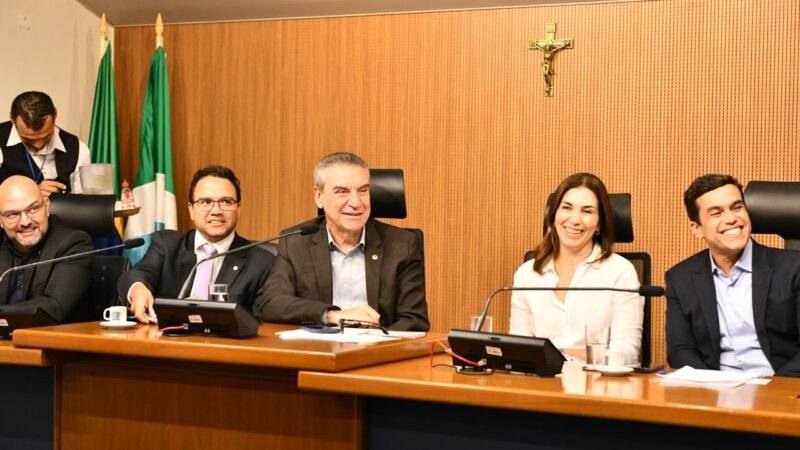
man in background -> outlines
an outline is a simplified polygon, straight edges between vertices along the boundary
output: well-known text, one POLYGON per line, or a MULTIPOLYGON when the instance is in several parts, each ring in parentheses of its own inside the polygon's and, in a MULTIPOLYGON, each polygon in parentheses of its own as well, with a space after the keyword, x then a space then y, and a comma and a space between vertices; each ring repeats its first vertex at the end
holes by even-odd
POLYGON ((30 91, 18 95, 11 104, 10 121, 0 123, 0 182, 13 175, 22 175, 33 179, 45 196, 58 192, 82 193, 78 168, 91 163, 89 147, 72 134, 55 126, 57 111, 50 97, 42 92, 30 91))

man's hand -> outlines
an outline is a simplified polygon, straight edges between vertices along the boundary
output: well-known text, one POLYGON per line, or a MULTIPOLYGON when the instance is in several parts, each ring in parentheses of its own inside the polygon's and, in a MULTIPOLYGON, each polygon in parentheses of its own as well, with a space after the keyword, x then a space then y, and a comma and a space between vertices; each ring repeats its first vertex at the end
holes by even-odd
POLYGON ((380 314, 377 312, 368 305, 359 305, 361 306, 346 310, 332 310, 327 312, 326 317, 326 322, 338 325, 340 319, 349 319, 376 323, 380 323, 380 314))
POLYGON ((143 284, 138 282, 132 286, 130 293, 130 307, 137 320, 142 323, 151 323, 153 315, 148 314, 148 311, 152 312, 154 301, 153 293, 143 284))
POLYGON ((45 198, 49 197, 52 193, 57 193, 66 190, 67 186, 65 184, 58 182, 54 180, 45 180, 40 182, 38 186, 42 194, 45 198))

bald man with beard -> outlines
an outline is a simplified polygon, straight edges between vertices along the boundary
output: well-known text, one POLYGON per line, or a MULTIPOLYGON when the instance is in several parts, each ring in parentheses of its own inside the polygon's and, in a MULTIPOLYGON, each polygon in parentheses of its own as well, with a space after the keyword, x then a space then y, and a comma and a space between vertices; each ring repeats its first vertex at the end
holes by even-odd
MULTIPOLYGON (((87 233, 67 226, 49 214, 49 199, 45 198, 36 183, 30 178, 23 176, 12 176, 0 184, 0 224, 4 231, 3 242, 0 246, 0 274, 10 268, 92 250, 91 238, 87 233)), ((48 264, 10 273, 0 283, 0 305, 14 305, 39 306, 58 322, 65 322, 81 301, 87 301, 91 280, 91 256, 53 264, 48 264)))

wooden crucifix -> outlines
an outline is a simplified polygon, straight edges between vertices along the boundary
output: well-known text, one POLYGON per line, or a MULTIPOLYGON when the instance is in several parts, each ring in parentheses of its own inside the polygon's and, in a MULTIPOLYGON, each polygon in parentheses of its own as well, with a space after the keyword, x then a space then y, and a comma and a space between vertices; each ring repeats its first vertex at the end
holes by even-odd
POLYGON ((555 39, 556 23, 548 23, 546 26, 546 38, 538 40, 529 40, 528 45, 529 50, 541 50, 544 54, 542 66, 545 82, 545 96, 549 97, 553 96, 553 75, 552 64, 555 53, 563 49, 573 49, 573 39, 555 39))

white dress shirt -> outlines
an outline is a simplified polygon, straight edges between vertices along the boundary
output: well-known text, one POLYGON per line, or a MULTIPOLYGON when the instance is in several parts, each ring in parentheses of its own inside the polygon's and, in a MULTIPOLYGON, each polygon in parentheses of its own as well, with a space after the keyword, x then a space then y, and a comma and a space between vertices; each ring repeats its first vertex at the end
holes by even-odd
MULTIPOLYGON (((644 299, 636 293, 605 291, 566 291, 564 301, 559 300, 553 291, 514 291, 512 295, 510 334, 549 338, 559 349, 576 348, 585 348, 585 326, 589 326, 590 333, 599 334, 601 328, 612 327, 609 351, 621 351, 629 363, 637 362, 641 345, 644 299)), ((596 244, 591 255, 579 265, 570 281, 569 287, 608 287, 637 289, 639 285, 637 274, 632 264, 624 258, 614 253, 604 261, 596 262, 602 251, 596 244)), ((544 267, 541 275, 533 270, 533 260, 528 261, 518 268, 514 276, 514 287, 557 287, 558 278, 552 258, 544 267)))
MULTIPOLYGON (((44 179, 55 179, 57 176, 56 164, 54 152, 59 151, 66 153, 66 150, 59 133, 60 129, 56 126, 51 140, 40 150, 36 151, 26 147, 34 162, 41 169, 44 179)), ((76 167, 74 172, 70 176, 70 182, 72 186, 72 193, 82 193, 82 187, 78 170, 80 167, 91 163, 90 155, 90 151, 87 145, 79 139, 79 153, 76 167)), ((12 121, 12 128, 6 145, 11 146, 16 145, 22 142, 17 130, 12 121)), ((3 162, 3 155, 0 151, 0 166, 3 162)))

